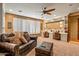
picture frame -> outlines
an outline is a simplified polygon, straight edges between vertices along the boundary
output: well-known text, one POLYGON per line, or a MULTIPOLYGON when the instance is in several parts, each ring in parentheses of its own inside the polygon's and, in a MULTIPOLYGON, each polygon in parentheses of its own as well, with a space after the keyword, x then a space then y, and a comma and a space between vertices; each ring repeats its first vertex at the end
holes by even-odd
POLYGON ((11 29, 12 27, 12 22, 8 22, 8 29, 11 29))

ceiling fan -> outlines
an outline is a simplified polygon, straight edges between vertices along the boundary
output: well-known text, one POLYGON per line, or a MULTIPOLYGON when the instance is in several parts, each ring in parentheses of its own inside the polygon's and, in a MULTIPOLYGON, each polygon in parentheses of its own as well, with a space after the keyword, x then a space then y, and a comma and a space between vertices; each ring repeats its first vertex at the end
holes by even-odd
POLYGON ((47 14, 47 15, 51 15, 51 12, 56 10, 54 9, 56 8, 48 9, 47 11, 47 7, 44 7, 42 11, 42 15, 47 14))

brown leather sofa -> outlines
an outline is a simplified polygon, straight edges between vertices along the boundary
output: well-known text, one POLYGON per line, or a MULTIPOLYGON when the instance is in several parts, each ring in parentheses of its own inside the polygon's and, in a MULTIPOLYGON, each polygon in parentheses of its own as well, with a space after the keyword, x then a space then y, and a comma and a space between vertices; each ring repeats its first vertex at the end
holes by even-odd
POLYGON ((23 40, 20 38, 19 39, 21 39, 20 41, 23 42, 20 44, 19 40, 17 40, 17 38, 15 38, 13 39, 13 42, 9 41, 12 40, 11 38, 15 36, 18 36, 12 33, 7 33, 8 34, 4 33, 0 35, 0 51, 2 51, 2 50, 9 53, 10 55, 16 55, 16 56, 24 56, 24 55, 27 55, 27 53, 29 53, 33 48, 36 47, 37 44, 37 36, 31 36, 27 32, 24 32, 20 35, 23 36, 25 38, 25 41, 24 41, 24 39, 23 40), (19 42, 18 44, 16 42, 19 42), (16 41, 15 43, 14 41, 16 41), (26 43, 25 41, 27 41, 26 43), (9 40, 9 39, 11 39, 9 40))

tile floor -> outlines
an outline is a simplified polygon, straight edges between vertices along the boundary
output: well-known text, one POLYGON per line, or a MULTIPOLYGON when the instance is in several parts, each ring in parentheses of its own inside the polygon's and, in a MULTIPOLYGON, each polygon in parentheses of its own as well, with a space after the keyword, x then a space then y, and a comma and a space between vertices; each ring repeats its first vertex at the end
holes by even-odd
MULTIPOLYGON (((43 41, 49 42, 53 42, 54 46, 53 44, 53 56, 79 56, 79 44, 75 44, 71 42, 70 43, 66 42, 53 39, 47 38, 39 37, 37 41, 39 42, 37 42, 38 44, 37 45, 41 44, 43 41)), ((35 49, 36 48, 32 49, 33 50, 26 55, 28 56, 35 56, 35 49)))

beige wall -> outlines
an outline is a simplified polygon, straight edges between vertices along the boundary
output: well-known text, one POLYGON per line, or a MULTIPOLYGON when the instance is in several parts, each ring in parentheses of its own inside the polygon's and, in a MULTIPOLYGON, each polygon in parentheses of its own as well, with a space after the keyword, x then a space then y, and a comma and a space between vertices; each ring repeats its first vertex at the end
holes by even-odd
POLYGON ((9 14, 5 14, 5 32, 13 32, 13 23, 14 15, 9 14), (12 28, 9 29, 8 26, 8 22, 11 22, 12 24, 12 28))

